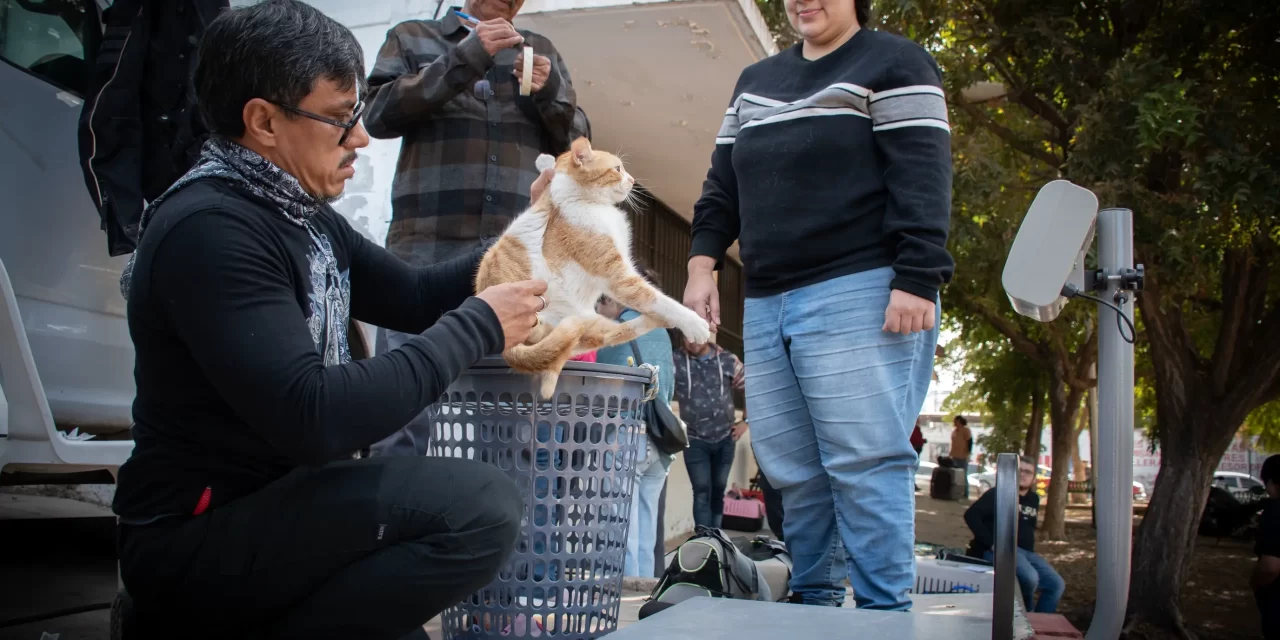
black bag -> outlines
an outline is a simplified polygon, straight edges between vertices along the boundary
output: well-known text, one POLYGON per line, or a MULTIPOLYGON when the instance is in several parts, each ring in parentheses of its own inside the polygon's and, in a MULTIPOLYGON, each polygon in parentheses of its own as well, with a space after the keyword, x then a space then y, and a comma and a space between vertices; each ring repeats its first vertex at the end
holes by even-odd
MULTIPOLYGON (((647 433, 658 449, 669 456, 685 451, 689 446, 687 430, 684 424, 672 411, 668 404, 655 399, 641 404, 641 418, 646 426, 647 433)), ((633 340, 629 343, 634 355, 637 365, 643 363, 637 343, 633 340)))
POLYGON ((695 597, 704 597, 770 601, 782 601, 787 599, 792 568, 791 557, 783 543, 761 536, 749 541, 745 539, 731 540, 721 530, 698 526, 693 537, 680 546, 639 614, 641 620, 665 609, 695 597))

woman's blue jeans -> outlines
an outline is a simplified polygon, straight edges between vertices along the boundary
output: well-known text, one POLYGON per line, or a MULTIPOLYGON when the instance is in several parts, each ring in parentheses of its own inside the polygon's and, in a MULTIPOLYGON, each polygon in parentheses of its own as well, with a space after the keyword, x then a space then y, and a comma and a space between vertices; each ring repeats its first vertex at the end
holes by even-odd
POLYGON ((807 603, 839 606, 846 596, 841 580, 848 575, 858 608, 907 611, 912 605, 907 593, 914 583, 914 469, 918 459, 909 438, 930 385, 938 328, 906 336, 882 331, 894 271, 888 267, 837 278, 768 297, 746 299, 744 325, 747 413, 758 463, 783 498, 785 537, 794 561, 791 589, 807 603))

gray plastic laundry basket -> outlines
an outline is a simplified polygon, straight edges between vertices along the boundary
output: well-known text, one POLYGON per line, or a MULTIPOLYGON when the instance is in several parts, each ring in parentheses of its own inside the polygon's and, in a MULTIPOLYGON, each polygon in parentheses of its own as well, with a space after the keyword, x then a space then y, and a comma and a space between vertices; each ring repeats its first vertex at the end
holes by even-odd
POLYGON ((444 637, 456 640, 494 638, 563 638, 573 640, 593 640, 618 628, 625 548, 639 437, 644 432, 638 414, 648 377, 644 369, 576 362, 567 363, 552 401, 537 401, 538 380, 513 372, 499 357, 482 360, 460 377, 431 409, 431 455, 477 460, 498 466, 516 482, 526 498, 521 533, 512 556, 492 583, 442 614, 444 637))

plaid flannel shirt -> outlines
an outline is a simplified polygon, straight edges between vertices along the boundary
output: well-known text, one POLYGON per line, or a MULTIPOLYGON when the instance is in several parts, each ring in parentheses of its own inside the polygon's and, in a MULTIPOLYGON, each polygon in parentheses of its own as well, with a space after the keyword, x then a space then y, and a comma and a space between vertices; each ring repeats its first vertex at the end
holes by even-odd
POLYGON ((372 138, 404 138, 392 186, 392 216, 385 247, 411 264, 424 265, 448 260, 475 249, 484 239, 499 236, 513 218, 529 205, 528 189, 537 176, 535 160, 540 153, 561 154, 577 136, 590 134, 585 115, 576 106, 576 95, 563 60, 547 37, 522 29, 525 45, 551 60, 551 73, 542 90, 528 97, 519 96, 518 80, 512 73, 518 49, 510 49, 491 56, 451 9, 442 20, 411 20, 396 25, 388 33, 369 79, 371 91, 363 122, 372 138))

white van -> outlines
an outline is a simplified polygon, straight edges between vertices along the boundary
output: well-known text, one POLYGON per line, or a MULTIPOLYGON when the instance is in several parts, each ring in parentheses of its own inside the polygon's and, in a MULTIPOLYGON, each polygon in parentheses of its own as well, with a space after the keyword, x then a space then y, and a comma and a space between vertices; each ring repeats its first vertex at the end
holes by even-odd
POLYGON ((98 26, 85 24, 96 16, 87 0, 44 2, 0 0, 0 261, 0 468, 5 484, 112 483, 115 471, 133 449, 129 433, 134 392, 133 357, 118 280, 127 256, 111 258, 78 163, 77 124, 89 67, 79 34, 98 26))

